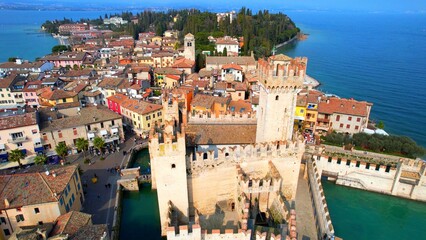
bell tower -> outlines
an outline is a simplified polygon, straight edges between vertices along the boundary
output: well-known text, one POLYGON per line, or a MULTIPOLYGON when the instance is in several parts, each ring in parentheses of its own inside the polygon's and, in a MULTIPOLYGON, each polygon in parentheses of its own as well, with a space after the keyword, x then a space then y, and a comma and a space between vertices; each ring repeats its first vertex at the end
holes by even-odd
POLYGON ((195 39, 193 34, 189 33, 184 37, 184 57, 187 59, 191 59, 189 60, 195 61, 195 39))

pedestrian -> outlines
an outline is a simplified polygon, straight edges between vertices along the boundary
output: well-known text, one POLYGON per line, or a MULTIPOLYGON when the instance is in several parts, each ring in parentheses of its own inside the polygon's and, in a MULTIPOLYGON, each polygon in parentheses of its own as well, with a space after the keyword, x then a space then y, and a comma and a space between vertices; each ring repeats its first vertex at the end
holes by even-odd
POLYGON ((108 188, 108 184, 105 184, 105 188, 108 188))
POLYGON ((94 175, 95 178, 97 178, 96 172, 94 175))
POLYGON ((98 193, 97 198, 100 199, 100 195, 98 193))

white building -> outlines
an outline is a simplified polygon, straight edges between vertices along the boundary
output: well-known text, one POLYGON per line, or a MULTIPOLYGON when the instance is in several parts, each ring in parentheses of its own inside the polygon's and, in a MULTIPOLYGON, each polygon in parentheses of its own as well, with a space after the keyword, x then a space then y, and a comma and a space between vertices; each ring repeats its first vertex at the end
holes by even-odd
POLYGON ((218 38, 216 41, 216 51, 219 53, 223 53, 225 48, 226 48, 227 54, 227 56, 238 56, 239 50, 239 44, 237 39, 236 38, 232 38, 228 36, 226 36, 222 38, 218 38))
POLYGON ((104 24, 106 25, 110 24, 117 25, 127 24, 129 22, 126 20, 124 20, 120 17, 112 17, 109 19, 104 19, 104 24))

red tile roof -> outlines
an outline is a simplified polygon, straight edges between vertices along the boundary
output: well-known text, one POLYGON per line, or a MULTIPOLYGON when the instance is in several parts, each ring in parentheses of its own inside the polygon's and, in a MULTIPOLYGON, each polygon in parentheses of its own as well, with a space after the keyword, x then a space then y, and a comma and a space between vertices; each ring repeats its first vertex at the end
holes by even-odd
POLYGON ((0 118, 0 130, 9 129, 27 126, 36 125, 37 125, 37 120, 36 113, 34 112, 32 113, 26 113, 22 115, 9 116, 3 117, 0 118))
POLYGON ((238 65, 233 63, 228 63, 230 64, 226 64, 222 66, 222 69, 234 69, 242 71, 242 67, 238 65))
POLYGON ((84 213, 75 211, 71 211, 58 217, 56 221, 56 223, 51 233, 50 232, 50 236, 54 236, 60 234, 67 234, 71 236, 77 233, 81 227, 85 226, 86 225, 91 224, 91 215, 89 214, 84 213))
POLYGON ((352 99, 341 99, 334 97, 330 97, 332 98, 328 98, 328 100, 320 102, 318 108, 318 112, 327 114, 340 113, 349 115, 366 116, 369 114, 369 106, 372 106, 372 104, 364 101, 360 102, 352 99))
POLYGON ((165 76, 168 78, 170 78, 174 80, 178 80, 181 78, 178 76, 169 74, 165 76))
POLYGON ((171 66, 174 68, 193 68, 195 65, 195 61, 189 60, 191 59, 182 58, 181 59, 177 59, 173 65, 171 66))

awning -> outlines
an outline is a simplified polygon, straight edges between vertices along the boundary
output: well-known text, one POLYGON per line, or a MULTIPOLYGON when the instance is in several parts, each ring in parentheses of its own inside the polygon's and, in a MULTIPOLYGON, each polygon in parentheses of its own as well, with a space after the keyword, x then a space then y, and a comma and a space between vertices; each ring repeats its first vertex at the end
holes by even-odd
POLYGON ((108 135, 108 134, 107 130, 102 130, 101 129, 100 134, 104 136, 104 135, 108 135))
POLYGON ((0 144, 0 150, 2 150, 6 149, 5 144, 0 144))
POLYGON ((41 143, 41 139, 40 138, 37 138, 33 139, 34 146, 35 145, 40 145, 41 143))
POLYGON ((45 151, 44 150, 44 148, 42 147, 37 147, 39 148, 34 148, 34 151, 38 153, 45 151))
POLYGON ((27 150, 25 149, 21 149, 21 151, 25 156, 27 154, 27 150))
POLYGON ((303 122, 304 118, 303 116, 295 116, 294 119, 297 120, 302 120, 303 122))
POLYGON ((118 133, 118 128, 112 128, 111 131, 113 133, 118 133))
POLYGON ((92 133, 89 132, 88 134, 88 138, 93 138, 96 136, 94 135, 96 134, 92 133))
POLYGON ((0 155, 0 159, 6 159, 7 161, 8 157, 8 152, 6 152, 1 154, 0 155))

